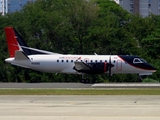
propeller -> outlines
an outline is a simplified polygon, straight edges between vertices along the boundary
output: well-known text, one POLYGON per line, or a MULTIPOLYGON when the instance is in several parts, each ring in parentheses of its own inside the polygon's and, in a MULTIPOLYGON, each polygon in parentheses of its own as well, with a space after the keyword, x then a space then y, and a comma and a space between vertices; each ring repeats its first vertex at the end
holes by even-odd
POLYGON ((110 53, 109 62, 109 76, 111 76, 111 66, 112 68, 111 61, 111 55, 110 53))

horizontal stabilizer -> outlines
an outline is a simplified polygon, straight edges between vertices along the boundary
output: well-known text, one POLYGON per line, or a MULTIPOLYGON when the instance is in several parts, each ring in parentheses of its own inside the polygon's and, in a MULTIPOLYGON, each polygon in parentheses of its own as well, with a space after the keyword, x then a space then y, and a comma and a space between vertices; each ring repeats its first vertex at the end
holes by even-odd
POLYGON ((16 51, 15 54, 15 60, 29 60, 28 56, 26 55, 25 54, 23 51, 16 51))

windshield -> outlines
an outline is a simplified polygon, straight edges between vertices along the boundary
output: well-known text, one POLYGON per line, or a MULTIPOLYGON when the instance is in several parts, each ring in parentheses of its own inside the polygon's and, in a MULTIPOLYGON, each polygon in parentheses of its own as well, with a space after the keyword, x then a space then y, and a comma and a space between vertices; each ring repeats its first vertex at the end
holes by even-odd
POLYGON ((144 63, 146 63, 148 62, 143 59, 140 60, 144 63))

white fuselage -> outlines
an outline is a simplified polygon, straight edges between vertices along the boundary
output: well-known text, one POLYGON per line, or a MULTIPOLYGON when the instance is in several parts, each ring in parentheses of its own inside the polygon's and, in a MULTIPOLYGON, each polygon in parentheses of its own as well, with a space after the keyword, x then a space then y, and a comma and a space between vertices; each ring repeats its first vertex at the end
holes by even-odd
MULTIPOLYGON (((130 65, 119 57, 120 56, 114 55, 76 55, 28 55, 29 59, 27 60, 16 60, 13 58, 9 58, 4 61, 8 62, 11 63, 11 64, 27 68, 39 71, 47 72, 52 73, 57 73, 76 74, 82 74, 73 69, 73 68, 75 65, 74 61, 81 61, 90 63, 103 62, 109 62, 109 59, 111 59, 111 64, 115 65, 114 66, 111 70, 112 74, 119 73, 138 74, 148 73, 149 74, 153 72, 152 70, 147 70, 135 67, 130 65)), ((108 71, 104 72, 107 73, 108 73, 108 71)))

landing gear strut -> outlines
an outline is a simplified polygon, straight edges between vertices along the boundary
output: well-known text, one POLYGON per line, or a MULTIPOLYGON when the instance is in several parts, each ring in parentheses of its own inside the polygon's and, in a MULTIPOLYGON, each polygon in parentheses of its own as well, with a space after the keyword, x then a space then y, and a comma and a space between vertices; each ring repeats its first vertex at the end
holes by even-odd
POLYGON ((142 78, 141 75, 137 75, 139 76, 138 81, 138 82, 142 82, 142 78))
POLYGON ((81 82, 84 83, 90 83, 90 82, 89 78, 85 77, 85 74, 82 74, 82 77, 81 82))

